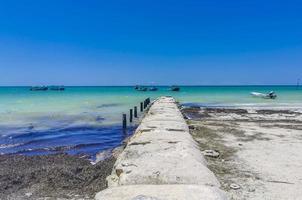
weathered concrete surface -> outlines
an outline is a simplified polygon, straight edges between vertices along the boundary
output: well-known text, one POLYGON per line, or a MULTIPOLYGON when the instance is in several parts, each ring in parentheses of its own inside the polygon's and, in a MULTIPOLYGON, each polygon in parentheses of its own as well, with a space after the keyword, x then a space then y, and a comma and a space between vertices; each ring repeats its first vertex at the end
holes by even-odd
POLYGON ((148 200, 219 200, 224 199, 223 194, 215 187, 195 185, 132 185, 128 186, 114 187, 113 188, 105 190, 101 192, 96 195, 96 199, 105 200, 148 200))
POLYGON ((101 192, 96 196, 96 199, 131 199, 139 194, 153 196, 158 193, 157 198, 164 199, 224 199, 222 192, 218 189, 220 185, 213 173, 207 168, 205 160, 202 155, 195 142, 189 133, 188 127, 174 99, 170 97, 162 97, 153 103, 145 117, 133 136, 129 141, 127 146, 116 162, 112 174, 107 178, 109 189, 101 192), (188 196, 189 194, 193 198, 179 198, 182 196, 188 196))

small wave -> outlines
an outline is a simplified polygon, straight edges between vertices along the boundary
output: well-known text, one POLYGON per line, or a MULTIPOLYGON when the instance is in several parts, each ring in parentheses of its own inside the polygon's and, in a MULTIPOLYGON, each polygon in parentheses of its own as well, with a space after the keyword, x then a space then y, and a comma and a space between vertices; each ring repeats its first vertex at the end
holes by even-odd
POLYGON ((54 129, 46 131, 27 130, 20 134, 5 135, 7 137, 1 138, 0 149, 0 154, 12 154, 35 155, 43 155, 55 153, 82 154, 94 156, 100 151, 116 147, 121 144, 121 142, 127 135, 131 134, 135 127, 130 127, 126 134, 124 133, 121 126, 112 126, 75 126, 67 127, 59 129, 54 129))
POLYGON ((15 144, 0 144, 0 149, 11 148, 12 148, 23 145, 23 143, 17 143, 15 144))
POLYGON ((71 150, 75 150, 84 148, 89 147, 97 147, 102 145, 105 143, 92 143, 88 144, 80 144, 76 145, 60 146, 53 147, 37 148, 30 148, 17 151, 12 154, 24 154, 34 152, 62 152, 71 150))

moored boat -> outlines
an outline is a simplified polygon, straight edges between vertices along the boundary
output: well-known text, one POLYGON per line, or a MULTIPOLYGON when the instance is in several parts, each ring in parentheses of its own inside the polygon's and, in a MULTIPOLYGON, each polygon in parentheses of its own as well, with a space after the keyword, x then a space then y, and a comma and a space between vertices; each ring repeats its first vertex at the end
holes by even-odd
POLYGON ((147 90, 152 91, 157 91, 159 89, 156 87, 151 87, 147 90))
POLYGON ((176 86, 171 86, 170 90, 173 91, 180 91, 180 87, 176 86))
POLYGON ((137 86, 139 87, 135 88, 135 90, 140 91, 147 91, 148 88, 147 87, 137 86))
POLYGON ((48 90, 48 87, 46 86, 32 86, 30 89, 30 91, 44 91, 48 90))
POLYGON ((251 95, 255 97, 258 97, 266 99, 274 99, 278 96, 275 94, 276 93, 272 91, 266 94, 264 93, 255 92, 251 92, 251 95))

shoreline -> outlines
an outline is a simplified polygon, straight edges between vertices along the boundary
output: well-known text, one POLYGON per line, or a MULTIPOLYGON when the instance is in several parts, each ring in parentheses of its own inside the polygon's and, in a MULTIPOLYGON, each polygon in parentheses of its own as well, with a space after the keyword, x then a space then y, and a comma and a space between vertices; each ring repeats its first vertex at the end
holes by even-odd
POLYGON ((268 109, 256 110, 217 108, 195 108, 183 108, 182 111, 189 125, 191 134, 198 144, 201 150, 207 153, 205 150, 212 150, 218 153, 218 156, 207 154, 206 158, 210 169, 214 172, 221 184, 229 199, 239 200, 244 199, 253 199, 257 200, 268 199, 299 199, 302 194, 299 188, 302 188, 302 173, 300 172, 302 160, 302 156, 298 153, 302 151, 302 137, 301 133, 302 127, 302 113, 289 110, 272 110, 268 109))
MULTIPOLYGON (((280 130, 284 130, 296 132, 302 129, 302 113, 295 112, 291 110, 275 110, 267 109, 256 112, 244 109, 230 108, 201 108, 194 107, 188 108, 184 107, 182 111, 189 126, 190 132, 202 150, 209 149, 217 150, 220 154, 219 159, 205 156, 210 170, 214 172, 230 199, 240 199, 244 198, 261 199, 257 194, 258 192, 263 195, 266 193, 265 188, 268 183, 293 185, 291 181, 279 179, 264 180, 260 179, 266 175, 252 168, 252 161, 246 161, 246 154, 243 150, 245 146, 253 147, 259 142, 269 142, 277 138, 285 140, 287 136, 283 134, 279 134, 280 130), (241 189, 237 190, 229 189, 232 182, 240 185, 241 189), (277 136, 273 136, 266 131, 273 128, 273 132, 278 132, 277 136), (245 133, 249 131, 256 133, 245 133), (265 133, 259 134, 262 130, 265 133)), ((94 165, 86 158, 64 154, 56 154, 40 156, 4 155, 0 155, 0 170, 1 184, 0 199, 68 199, 93 199, 95 194, 107 187, 106 177, 110 175, 117 157, 125 146, 121 145, 118 151, 111 155, 104 151, 99 156, 99 160, 103 160, 94 165)))
POLYGON ((10 155, 0 155, 0 199, 6 200, 11 199, 17 200, 26 199, 46 199, 50 200, 55 199, 91 199, 94 197, 95 193, 107 187, 106 177, 110 174, 116 159, 113 155, 104 160, 92 165, 90 161, 82 157, 63 154, 52 154, 54 155, 34 156, 10 155))

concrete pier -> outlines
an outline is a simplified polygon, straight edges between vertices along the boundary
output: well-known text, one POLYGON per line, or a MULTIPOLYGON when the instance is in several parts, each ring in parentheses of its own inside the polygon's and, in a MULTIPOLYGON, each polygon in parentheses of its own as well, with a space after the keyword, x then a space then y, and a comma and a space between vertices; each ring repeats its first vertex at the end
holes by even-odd
POLYGON ((100 200, 184 200, 222 200, 226 199, 224 193, 219 189, 220 185, 214 174, 206 167, 206 162, 197 145, 191 136, 187 125, 174 99, 170 97, 161 97, 153 103, 148 112, 137 129, 135 133, 128 142, 127 146, 117 160, 111 175, 107 178, 108 182, 108 189, 100 192, 96 195, 95 199, 100 200))

